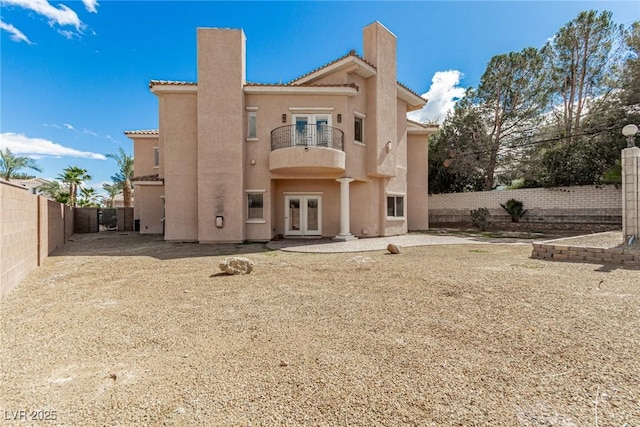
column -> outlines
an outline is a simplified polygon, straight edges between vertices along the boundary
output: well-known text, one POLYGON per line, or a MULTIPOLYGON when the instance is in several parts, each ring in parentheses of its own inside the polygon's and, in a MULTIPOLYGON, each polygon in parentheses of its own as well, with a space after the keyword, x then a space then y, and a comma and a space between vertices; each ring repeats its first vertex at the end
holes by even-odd
POLYGON ((639 242, 640 236, 640 148, 636 147, 631 147, 622 150, 622 206, 623 238, 627 244, 632 237, 637 245, 639 242))
POLYGON ((357 238, 350 233, 350 212, 349 189, 349 184, 355 179, 343 177, 335 180, 340 183, 340 233, 334 237, 334 240, 352 240, 357 238))

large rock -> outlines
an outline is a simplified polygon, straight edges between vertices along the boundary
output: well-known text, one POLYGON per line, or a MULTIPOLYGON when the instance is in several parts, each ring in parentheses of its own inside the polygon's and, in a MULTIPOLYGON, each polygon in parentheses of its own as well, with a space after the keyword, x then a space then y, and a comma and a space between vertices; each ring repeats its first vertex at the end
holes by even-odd
POLYGON ((394 244, 390 244, 387 246, 387 250, 392 254, 401 254, 402 252, 402 246, 400 245, 394 244))
POLYGON ((254 264, 250 259, 242 257, 233 257, 235 258, 226 259, 219 264, 219 268, 225 273, 230 275, 247 274, 252 273, 254 264))

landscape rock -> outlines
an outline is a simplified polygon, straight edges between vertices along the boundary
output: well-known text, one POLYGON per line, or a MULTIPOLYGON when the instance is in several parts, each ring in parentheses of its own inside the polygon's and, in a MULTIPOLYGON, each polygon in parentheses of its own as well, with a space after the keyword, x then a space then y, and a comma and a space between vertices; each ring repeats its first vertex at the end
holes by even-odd
POLYGON ((402 246, 400 245, 394 244, 390 244, 387 246, 387 250, 392 254, 401 254, 402 252, 402 246))
POLYGON ((247 274, 252 273, 254 264, 250 259, 243 257, 234 257, 229 259, 226 259, 219 264, 219 268, 225 273, 230 275, 247 274))

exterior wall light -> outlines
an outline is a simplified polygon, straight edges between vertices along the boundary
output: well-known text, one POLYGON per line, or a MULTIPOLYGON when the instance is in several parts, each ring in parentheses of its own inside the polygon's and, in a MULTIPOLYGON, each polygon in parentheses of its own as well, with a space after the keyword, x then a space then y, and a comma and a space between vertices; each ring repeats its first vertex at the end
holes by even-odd
POLYGON ((391 151, 392 147, 392 145, 391 141, 387 141, 386 145, 385 146, 386 151, 387 153, 391 151))
POLYGON ((635 146, 635 136, 638 132, 638 127, 634 124, 629 124, 625 126, 624 126, 622 130, 622 134, 627 138, 627 148, 630 148, 635 146))
POLYGON ((286 123, 287 121, 287 117, 286 113, 283 113, 282 116, 282 123, 286 123))
POLYGON ((342 122, 342 114, 338 113, 340 114, 337 114, 337 122, 340 123, 342 122))

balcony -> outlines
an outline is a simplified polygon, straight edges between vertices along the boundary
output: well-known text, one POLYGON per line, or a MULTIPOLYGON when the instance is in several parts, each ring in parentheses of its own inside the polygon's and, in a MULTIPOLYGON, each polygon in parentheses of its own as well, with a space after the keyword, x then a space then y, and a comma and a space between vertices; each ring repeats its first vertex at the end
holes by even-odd
POLYGON ((271 133, 270 172, 286 177, 332 177, 340 174, 345 171, 344 134, 342 130, 323 124, 294 124, 276 128, 271 133))

